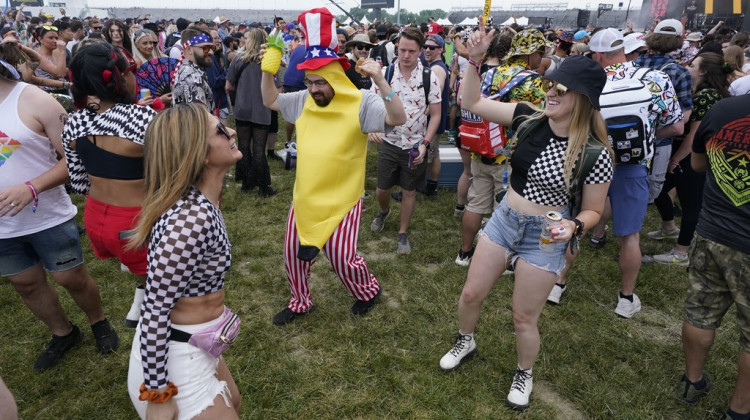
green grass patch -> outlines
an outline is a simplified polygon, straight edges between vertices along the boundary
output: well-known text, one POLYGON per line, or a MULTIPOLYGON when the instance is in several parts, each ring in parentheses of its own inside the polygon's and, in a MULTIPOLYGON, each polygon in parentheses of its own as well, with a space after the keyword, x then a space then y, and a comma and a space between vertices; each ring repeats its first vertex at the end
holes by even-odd
MULTIPOLYGON (((419 198, 410 231, 412 254, 403 257, 396 255, 399 203, 392 203, 394 212, 382 233, 374 234, 368 228, 378 209, 374 197, 365 200, 359 249, 383 287, 381 301, 368 316, 358 317, 351 314, 353 299, 342 286, 322 253, 312 270, 311 289, 317 310, 283 328, 272 326, 271 319, 289 300, 281 250, 295 174, 276 161, 269 163, 279 196, 261 200, 256 194, 242 194, 233 179, 228 178, 221 205, 233 245, 233 264, 226 282, 227 302, 244 320, 239 340, 224 354, 243 397, 242 419, 383 419, 514 419, 586 418, 597 419, 674 419, 714 417, 726 407, 736 379, 737 335, 733 309, 725 319, 705 369, 715 377, 715 389, 695 408, 684 407, 671 396, 683 368, 680 328, 687 274, 684 268, 653 264, 642 266, 636 290, 645 308, 631 320, 618 319, 614 313, 620 281, 616 262, 617 246, 612 240, 600 251, 583 245, 582 255, 573 267, 561 305, 545 308, 539 323, 543 346, 535 370, 535 389, 530 410, 519 415, 504 405, 516 361, 511 309, 512 276, 502 276, 484 306, 477 329, 478 357, 447 375, 438 369, 438 360, 452 345, 457 326, 456 305, 468 270, 453 263, 460 243, 460 222, 453 217, 455 190, 440 189, 438 199, 419 198)), ((109 356, 98 356, 86 319, 64 290, 58 288, 64 310, 85 332, 84 344, 68 353, 58 367, 42 374, 33 373, 32 364, 49 339, 49 330, 32 316, 7 280, 0 282, 0 330, 0 374, 17 399, 21 419, 135 419, 126 388, 129 352, 134 332, 121 326, 130 304, 135 283, 133 276, 120 271, 119 262, 97 260, 84 237, 87 267, 99 285, 106 313, 122 338, 121 350, 109 356)), ((376 151, 369 147, 366 189, 374 194, 376 151)), ((667 252, 673 243, 652 241, 642 236, 642 247, 646 253, 667 252)), ((660 224, 655 209, 650 207, 644 232, 655 229, 660 224)), ((82 216, 83 199, 76 196, 75 200, 82 216)))

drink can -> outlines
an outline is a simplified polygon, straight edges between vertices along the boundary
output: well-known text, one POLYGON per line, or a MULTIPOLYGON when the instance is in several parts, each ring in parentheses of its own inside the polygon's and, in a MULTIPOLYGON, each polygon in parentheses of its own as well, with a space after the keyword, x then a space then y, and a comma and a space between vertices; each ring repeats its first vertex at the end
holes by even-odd
POLYGON ((141 88, 139 94, 140 99, 146 99, 151 97, 151 93, 149 89, 147 88, 141 88))
POLYGON ((539 247, 542 251, 549 252, 553 252, 556 244, 551 241, 551 228, 555 228, 556 226, 560 224, 563 218, 560 212, 554 211, 548 211, 545 215, 544 223, 541 232, 540 238, 539 247))

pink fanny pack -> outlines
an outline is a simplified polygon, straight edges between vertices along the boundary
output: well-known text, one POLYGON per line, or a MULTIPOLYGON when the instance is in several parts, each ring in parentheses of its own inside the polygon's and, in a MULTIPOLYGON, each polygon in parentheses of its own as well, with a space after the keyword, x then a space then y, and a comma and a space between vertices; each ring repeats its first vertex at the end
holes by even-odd
POLYGON ((239 334, 241 319, 228 308, 225 307, 222 321, 203 330, 192 334, 173 328, 171 331, 170 340, 187 343, 203 350, 215 357, 220 356, 234 341, 239 334))

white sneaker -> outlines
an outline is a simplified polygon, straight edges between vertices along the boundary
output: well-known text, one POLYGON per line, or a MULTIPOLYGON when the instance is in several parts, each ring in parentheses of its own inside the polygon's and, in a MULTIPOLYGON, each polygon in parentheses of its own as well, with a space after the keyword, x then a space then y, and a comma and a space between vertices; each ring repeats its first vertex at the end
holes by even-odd
POLYGON ((471 335, 464 335, 459 333, 457 340, 453 348, 440 359, 439 365, 441 369, 446 372, 453 371, 461 365, 463 361, 475 356, 477 350, 475 341, 471 335))
POLYGON ((682 266, 688 266, 688 253, 682 254, 678 253, 674 248, 667 253, 654 255, 653 258, 654 261, 664 264, 668 264, 682 266))
POLYGON ((641 310, 641 302, 637 295, 633 294, 633 302, 631 302, 627 299, 620 297, 616 308, 615 313, 619 316, 625 318, 630 318, 634 315, 641 310))
POLYGON ((550 293, 547 299, 548 302, 555 304, 559 304, 561 296, 566 289, 566 288, 562 287, 558 284, 556 283, 550 293))
POLYGON ((145 295, 145 288, 141 287, 137 287, 135 290, 134 299, 130 309, 125 319, 125 326, 129 328, 135 328, 137 325, 141 315, 141 308, 145 295))
POLYGON ((648 237, 655 240, 674 239, 678 239, 680 231, 680 229, 676 228, 670 231, 666 231, 661 226, 658 230, 649 232, 647 234, 648 237))
POLYGON ((513 410, 524 410, 528 408, 530 397, 533 387, 533 379, 530 371, 517 368, 513 380, 506 402, 513 410))

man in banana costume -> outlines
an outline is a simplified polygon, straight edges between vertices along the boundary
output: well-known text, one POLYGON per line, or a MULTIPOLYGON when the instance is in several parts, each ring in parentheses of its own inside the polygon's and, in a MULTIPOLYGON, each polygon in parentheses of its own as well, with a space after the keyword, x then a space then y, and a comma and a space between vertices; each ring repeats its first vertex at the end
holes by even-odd
POLYGON ((307 90, 279 95, 273 81, 273 75, 279 66, 264 67, 261 84, 264 105, 270 109, 281 112, 286 121, 297 124, 297 173, 287 225, 284 248, 285 269, 292 296, 288 306, 274 317, 274 325, 284 325, 310 311, 313 306, 309 288, 310 269, 321 248, 331 263, 333 270, 356 300, 352 308, 353 314, 362 315, 370 311, 381 292, 381 287, 356 249, 362 208, 361 198, 364 192, 367 133, 387 131, 406 122, 404 106, 388 85, 377 62, 371 60, 361 63, 359 71, 371 77, 383 96, 356 89, 345 74, 349 64, 348 59, 337 55, 338 44, 335 28, 335 19, 325 7, 302 12, 298 19, 306 40, 306 59, 297 68, 306 72, 305 81, 307 90))

